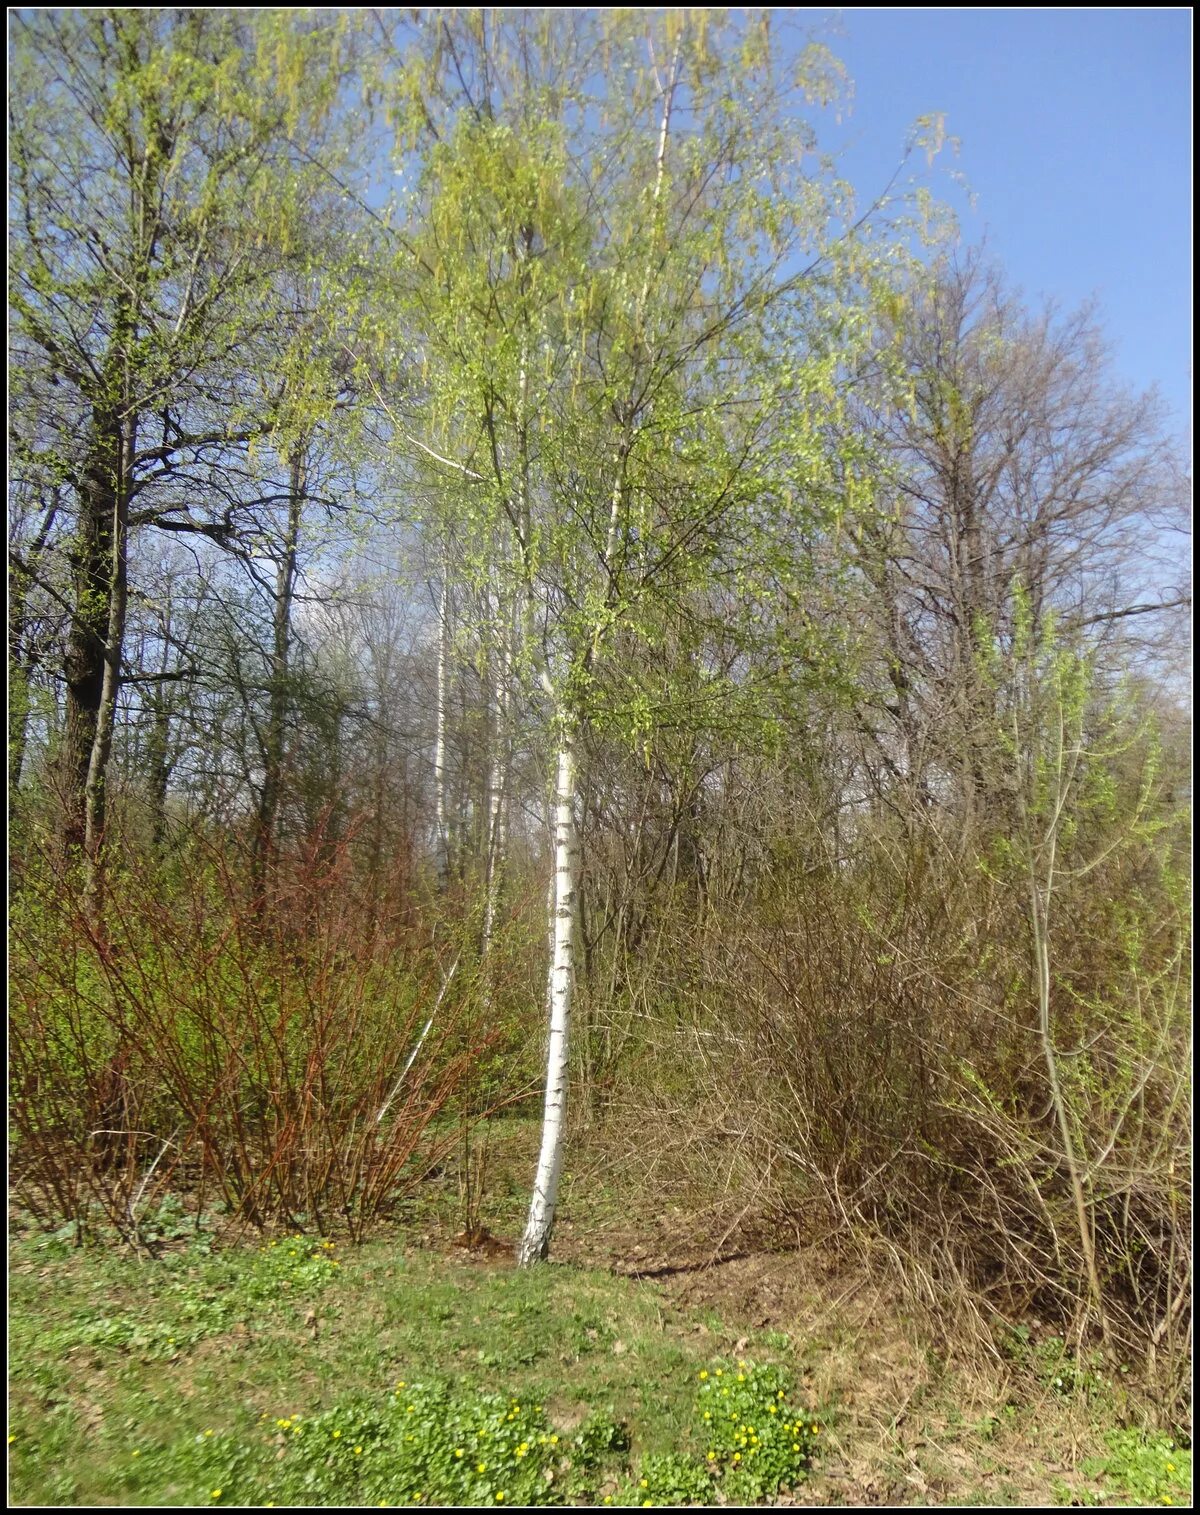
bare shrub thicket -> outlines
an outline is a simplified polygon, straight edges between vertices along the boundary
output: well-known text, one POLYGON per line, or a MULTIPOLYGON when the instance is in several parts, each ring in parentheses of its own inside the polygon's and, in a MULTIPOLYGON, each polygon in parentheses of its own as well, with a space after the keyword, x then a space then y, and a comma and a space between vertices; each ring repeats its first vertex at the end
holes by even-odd
MULTIPOLYGON (((1027 1309, 1150 1369, 1162 1398, 1177 1408, 1190 1356, 1190 919, 1187 878, 1190 785, 1186 710, 1166 694, 1185 630, 1177 616, 1187 590, 1154 567, 1177 496, 1150 407, 1105 388, 1100 341, 1089 321, 1028 320, 990 276, 972 264, 950 272, 903 334, 914 395, 906 409, 879 413, 893 443, 878 516, 853 542, 841 596, 804 607, 846 649, 854 690, 813 686, 779 716, 773 743, 718 724, 667 733, 649 757, 607 749, 597 758, 585 813, 586 1068, 623 1158, 660 1186, 695 1185, 713 1201, 714 1244, 729 1226, 769 1223, 781 1234, 855 1243, 899 1266, 919 1292, 963 1301, 978 1321, 1027 1309)), ((719 663, 729 639, 710 623, 705 654, 719 663)))
POLYGON ((159 1198, 173 1190, 190 1192, 197 1210, 214 1205, 238 1223, 346 1227, 357 1237, 389 1212, 458 1133, 445 1118, 488 1056, 512 1070, 502 1022, 483 1023, 473 981, 445 933, 436 949, 406 908, 367 910, 347 841, 313 846, 279 864, 268 918, 247 886, 246 870, 227 848, 196 837, 170 870, 130 853, 112 880, 102 936, 81 907, 79 892, 46 861, 39 882, 27 871, 13 918, 10 1039, 12 1114, 19 1140, 12 1169, 17 1195, 35 1215, 86 1225, 103 1217, 131 1240, 159 1198))

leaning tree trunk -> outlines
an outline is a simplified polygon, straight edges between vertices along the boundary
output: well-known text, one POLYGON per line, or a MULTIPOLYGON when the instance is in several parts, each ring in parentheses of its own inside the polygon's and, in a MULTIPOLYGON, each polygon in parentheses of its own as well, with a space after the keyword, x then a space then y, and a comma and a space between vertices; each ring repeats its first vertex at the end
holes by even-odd
POLYGON ((574 925, 577 888, 578 852, 574 820, 577 780, 573 725, 565 721, 561 725, 557 772, 554 863, 553 952, 549 977, 550 1023, 541 1150, 526 1229, 518 1251, 518 1261, 523 1267, 546 1258, 554 1222, 564 1146, 567 1102, 570 1016, 574 985, 574 925))

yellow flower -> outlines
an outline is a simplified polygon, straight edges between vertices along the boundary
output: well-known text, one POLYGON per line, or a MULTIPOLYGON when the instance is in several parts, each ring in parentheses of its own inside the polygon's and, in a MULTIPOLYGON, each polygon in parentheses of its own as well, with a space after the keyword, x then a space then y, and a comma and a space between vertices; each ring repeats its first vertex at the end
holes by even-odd
POLYGON ((464 1454, 463 1449, 455 1449, 455 1454, 456 1458, 462 1458, 464 1454))
POLYGON ((495 1497, 497 1501, 503 1501, 505 1498, 505 1491, 496 1491, 495 1497))
POLYGON ((549 1437, 549 1441, 551 1445, 557 1445, 559 1438, 557 1434, 553 1434, 549 1437))
POLYGON ((706 1380, 709 1376, 706 1370, 701 1370, 698 1375, 700 1380, 706 1380))
POLYGON ((647 1478, 642 1478, 640 1482, 642 1488, 648 1488, 649 1484, 647 1478))
POLYGON ((486 1463, 481 1462, 477 1466, 477 1472, 481 1474, 486 1471, 486 1463))
POLYGON ((212 1499, 220 1499, 222 1492, 220 1488, 210 1490, 212 1499))
POLYGON ((800 1449, 799 1444, 794 1442, 792 1448, 793 1451, 799 1451, 800 1449))
POLYGON ((355 1455, 361 1455, 363 1449, 361 1445, 356 1445, 354 1448, 355 1455))
POLYGON ((341 1437, 342 1433, 340 1429, 336 1429, 331 1433, 335 1439, 341 1437))
POLYGON ((723 1369, 719 1368, 716 1371, 716 1376, 720 1377, 723 1376, 723 1369))
POLYGON ((203 1433, 205 1437, 211 1437, 214 1435, 214 1431, 210 1429, 206 1429, 203 1433))
POLYGON ((716 1455, 715 1451, 711 1450, 707 1452, 707 1461, 716 1461, 716 1455))

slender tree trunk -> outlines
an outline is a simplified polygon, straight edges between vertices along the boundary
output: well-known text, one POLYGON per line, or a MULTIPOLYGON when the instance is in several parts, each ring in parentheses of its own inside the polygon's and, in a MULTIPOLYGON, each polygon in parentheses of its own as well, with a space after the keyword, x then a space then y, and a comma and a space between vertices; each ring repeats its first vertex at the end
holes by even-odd
POLYGON ((27 747, 31 678, 41 661, 41 650, 27 642, 26 604, 33 575, 37 572, 60 506, 59 493, 56 489, 44 513, 41 525, 20 566, 10 557, 9 572, 9 667, 8 770, 10 815, 20 784, 27 747))
POLYGON ((273 613, 273 640, 268 720, 264 754, 264 778, 259 805, 251 870, 254 895, 258 898, 275 860, 278 837, 278 817, 284 770, 289 689, 291 618, 296 579, 302 506, 306 486, 303 442, 296 442, 289 460, 289 490, 288 519, 282 554, 277 566, 273 613))
POLYGON ((166 836, 166 798, 171 771, 170 744, 170 707, 167 699, 160 689, 153 695, 151 733, 148 745, 147 761, 151 824, 151 844, 155 853, 161 852, 166 836))
POLYGON ((518 1251, 518 1262, 524 1267, 546 1258, 553 1228, 564 1146, 568 1085, 570 1015, 574 986, 574 932, 578 861, 574 814, 577 780, 573 725, 564 719, 560 725, 555 818, 553 939, 554 947, 549 973, 550 1025, 541 1149, 526 1229, 518 1251))
POLYGON ((511 626, 502 626, 501 631, 501 646, 497 653, 493 700, 494 718, 489 782, 485 901, 485 910, 481 950, 485 979, 484 992, 486 1008, 490 1008, 491 992, 490 972, 487 965, 499 910, 506 851, 506 817, 510 756, 509 725, 509 689, 511 626))
MULTIPOLYGON (((1090 1298, 1102 1336, 1108 1334, 1103 1292, 1096 1259, 1094 1234, 1081 1169, 1072 1134, 1070 1118, 1058 1073, 1058 1057, 1054 1044, 1050 1019, 1049 895, 1052 884, 1044 889, 1031 877, 1030 897, 1033 954, 1038 996, 1038 1031, 1072 1196, 1090 1298)), ((1051 844, 1049 874, 1052 879, 1054 850, 1051 844)))
POLYGON ((8 780, 10 817, 19 788, 26 749, 30 701, 29 694, 29 672, 15 658, 10 661, 9 684, 8 745, 8 780))
POLYGON ((449 549, 448 543, 443 547, 442 578, 439 605, 439 632, 436 699, 436 726, 434 760, 435 806, 436 821, 435 850, 438 884, 439 890, 444 891, 448 885, 450 870, 450 851, 447 804, 446 751, 448 684, 450 642, 449 549))

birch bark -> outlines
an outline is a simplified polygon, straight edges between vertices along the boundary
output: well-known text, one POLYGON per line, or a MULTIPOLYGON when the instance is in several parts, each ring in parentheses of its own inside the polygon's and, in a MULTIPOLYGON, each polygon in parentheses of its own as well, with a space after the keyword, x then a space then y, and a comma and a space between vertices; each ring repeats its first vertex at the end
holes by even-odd
MULTIPOLYGON (((570 1017, 575 978, 574 943, 580 849, 575 824, 577 781, 574 720, 556 699, 559 736, 556 797, 554 895, 552 917, 553 943, 548 991, 550 1027, 541 1147, 526 1229, 517 1254, 521 1267, 546 1259, 554 1223, 565 1140, 565 1120, 568 1096, 570 1017)), ((614 460, 614 476, 603 565, 609 580, 604 613, 594 626, 586 655, 589 668, 609 627, 620 589, 616 558, 625 488, 625 470, 633 441, 633 404, 626 411, 623 435, 614 460)), ((655 164, 653 204, 656 223, 659 216, 672 111, 680 77, 682 36, 676 46, 669 79, 663 89, 663 105, 655 164)), ((634 307, 634 329, 640 331, 650 287, 652 253, 648 253, 642 287, 634 307)), ((554 699, 556 691, 548 670, 542 669, 544 691, 554 699)), ((532 605, 532 584, 526 552, 527 604, 532 605)), ((521 379, 524 387, 525 367, 523 354, 521 379)))
POLYGON ((574 930, 578 861, 574 814, 577 785, 575 734, 569 719, 560 725, 555 814, 554 948, 551 968, 550 1025, 541 1148, 526 1229, 518 1251, 518 1263, 523 1266, 546 1259, 553 1228, 563 1156, 568 1090, 569 1032, 574 983, 574 930))

